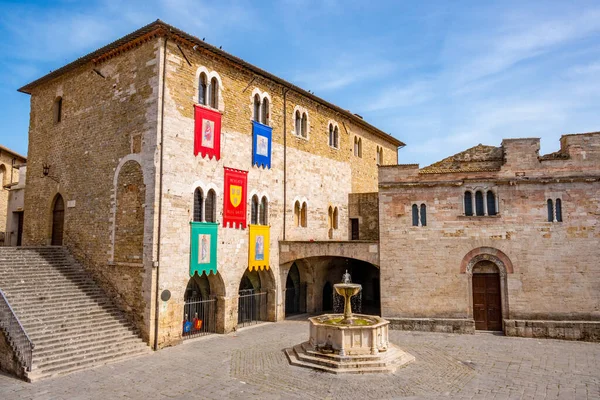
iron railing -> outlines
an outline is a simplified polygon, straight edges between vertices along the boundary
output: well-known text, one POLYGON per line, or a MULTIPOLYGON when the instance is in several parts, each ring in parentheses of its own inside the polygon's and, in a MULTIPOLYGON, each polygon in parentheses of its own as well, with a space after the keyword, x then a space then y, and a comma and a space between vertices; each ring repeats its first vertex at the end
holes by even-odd
POLYGON ((0 327, 6 336, 11 345, 15 351, 23 366, 29 371, 31 371, 33 350, 35 346, 27 334, 21 323, 11 307, 2 290, 0 290, 0 327))
POLYGON ((267 307, 267 292, 262 292, 251 289, 239 290, 238 309, 238 327, 242 327, 262 322, 268 320, 267 307))
POLYGON ((211 334, 216 332, 217 298, 210 298, 206 300, 190 298, 184 304, 184 310, 183 331, 182 335, 183 339, 187 339, 211 334))

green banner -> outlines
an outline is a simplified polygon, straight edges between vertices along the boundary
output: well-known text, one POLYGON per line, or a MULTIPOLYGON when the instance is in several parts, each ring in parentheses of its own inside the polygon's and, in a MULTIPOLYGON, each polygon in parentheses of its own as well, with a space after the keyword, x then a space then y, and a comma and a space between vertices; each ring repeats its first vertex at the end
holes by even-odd
POLYGON ((190 246, 190 278, 196 271, 200 277, 204 271, 208 274, 217 272, 217 232, 218 224, 206 222, 190 222, 191 231, 190 246))

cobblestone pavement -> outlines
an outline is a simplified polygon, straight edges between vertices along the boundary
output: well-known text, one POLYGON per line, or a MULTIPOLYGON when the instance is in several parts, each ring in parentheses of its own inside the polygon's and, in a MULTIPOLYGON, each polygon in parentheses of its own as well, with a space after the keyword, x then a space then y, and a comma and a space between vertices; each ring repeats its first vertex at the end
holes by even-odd
POLYGON ((416 361, 389 375, 335 375, 289 365, 282 350, 307 339, 308 325, 303 321, 287 321, 274 324, 269 323, 242 330, 235 334, 210 336, 139 358, 32 384, 23 382, 0 374, 0 399, 151 399, 158 398, 181 399, 346 399, 431 398, 494 399, 600 399, 600 343, 589 343, 504 337, 489 334, 459 335, 432 333, 390 331, 390 340, 416 357, 416 361))

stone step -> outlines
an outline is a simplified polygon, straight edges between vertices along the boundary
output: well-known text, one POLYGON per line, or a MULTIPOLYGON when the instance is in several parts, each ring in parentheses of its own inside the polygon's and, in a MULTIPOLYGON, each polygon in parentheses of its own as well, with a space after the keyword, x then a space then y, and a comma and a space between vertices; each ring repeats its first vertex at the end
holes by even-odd
POLYGON ((68 320, 66 319, 74 320, 72 319, 82 320, 98 316, 109 315, 117 316, 120 315, 120 311, 114 305, 106 308, 100 307, 79 309, 76 314, 70 315, 63 312, 45 312, 34 315, 30 314, 25 315, 20 321, 24 325, 29 326, 36 323, 51 323, 55 321, 68 320))
POLYGON ((347 369, 343 368, 331 368, 327 366, 316 364, 311 363, 297 359, 296 355, 293 349, 285 349, 286 355, 290 364, 307 368, 315 369, 332 373, 339 374, 345 373, 348 374, 379 373, 388 373, 393 371, 393 369, 388 367, 374 367, 362 369, 356 368, 347 369))
POLYGON ((63 353, 58 353, 49 355, 42 357, 37 357, 32 367, 33 368, 42 370, 46 368, 63 365, 71 362, 82 361, 88 358, 96 358, 100 355, 112 354, 126 352, 132 350, 141 350, 148 347, 139 339, 136 341, 124 341, 108 346, 100 346, 90 347, 87 349, 83 348, 79 350, 67 351, 63 353))
MULTIPOLYGON (((46 279, 42 279, 42 278, 35 280, 35 284, 41 287, 50 287, 54 285, 65 284, 69 283, 76 284, 86 282, 94 282, 88 277, 81 274, 69 278, 62 276, 58 277, 54 277, 46 279)), ((32 282, 29 280, 22 279, 22 277, 18 277, 8 280, 4 280, 0 279, 0 285, 8 291, 12 288, 21 288, 25 286, 31 286, 32 282)))
POLYGON ((127 336, 137 336, 133 334, 133 329, 131 328, 119 327, 121 328, 115 328, 98 331, 88 331, 72 334, 68 336, 60 335, 49 336, 42 337, 33 341, 35 345, 34 351, 43 351, 49 348, 55 348, 55 346, 60 345, 66 346, 71 345, 86 343, 92 340, 98 340, 111 338, 116 340, 116 339, 127 336))
POLYGON ((39 369, 27 373, 27 379, 32 382, 68 374, 79 371, 89 369, 95 367, 123 361, 137 357, 150 354, 150 350, 143 349, 141 350, 131 351, 123 354, 113 355, 91 359, 87 359, 83 362, 77 362, 64 364, 55 368, 39 369))
POLYGON ((2 289, 7 295, 15 297, 23 297, 27 295, 40 295, 53 294, 85 290, 94 289, 99 287, 92 282, 83 282, 79 284, 74 284, 65 282, 58 285, 54 285, 51 287, 26 287, 26 286, 15 288, 2 289))
POLYGON ((47 326, 45 330, 44 327, 40 327, 27 331, 27 333, 33 342, 36 343, 36 340, 44 337, 65 336, 69 336, 72 334, 78 334, 86 332, 100 332, 112 329, 119 329, 117 328, 127 329, 127 321, 123 319, 124 320, 100 321, 96 321, 83 325, 67 325, 63 327, 55 326, 47 326))
POLYGON ((98 347, 98 348, 107 346, 112 347, 122 343, 126 343, 133 342, 146 345, 141 339, 141 338, 130 335, 119 336, 97 339, 92 341, 86 340, 64 343, 60 345, 48 346, 41 348, 35 347, 33 353, 35 360, 42 360, 50 356, 71 352, 91 350, 92 349, 98 347))
POLYGON ((29 291, 23 290, 15 292, 14 290, 4 292, 6 293, 7 297, 15 299, 22 299, 27 302, 30 299, 34 299, 44 297, 45 301, 55 299, 68 297, 70 298, 78 296, 83 296, 100 293, 105 293, 98 286, 88 285, 89 286, 74 287, 70 288, 68 287, 60 289, 41 290, 36 288, 31 288, 29 291))
MULTIPOLYGON (((21 306, 14 302, 16 306, 12 308, 18 313, 18 310, 36 309, 45 307, 49 308, 53 306, 65 304, 68 300, 69 304, 90 303, 94 300, 99 300, 106 299, 106 296, 101 292, 88 295, 83 294, 76 296, 72 296, 66 295, 52 298, 43 296, 27 299, 22 298, 20 299, 15 299, 22 302, 27 301, 26 305, 21 306)), ((13 305, 12 298, 7 296, 13 305)))
POLYGON ((87 299, 80 301, 69 303, 63 302, 57 305, 44 306, 44 303, 22 306, 16 309, 13 306, 13 309, 19 318, 20 319, 29 316, 36 316, 43 312, 49 314, 56 315, 57 313, 70 314, 72 310, 81 310, 89 308, 106 308, 114 305, 111 301, 105 298, 106 299, 87 299))
POLYGON ((42 330, 46 330, 46 328, 65 328, 86 325, 91 321, 95 323, 104 322, 109 323, 107 322, 117 321, 121 322, 126 321, 122 315, 118 313, 113 314, 104 313, 86 317, 74 317, 51 320, 31 322, 22 322, 27 332, 32 335, 36 332, 42 330))
POLYGON ((305 353, 301 346, 295 346, 294 351, 296 354, 296 358, 302 361, 320 365, 329 367, 330 368, 344 368, 348 369, 357 368, 382 367, 386 367, 386 362, 380 358, 376 360, 372 359, 367 361, 353 358, 345 360, 341 359, 330 359, 313 356, 305 353))

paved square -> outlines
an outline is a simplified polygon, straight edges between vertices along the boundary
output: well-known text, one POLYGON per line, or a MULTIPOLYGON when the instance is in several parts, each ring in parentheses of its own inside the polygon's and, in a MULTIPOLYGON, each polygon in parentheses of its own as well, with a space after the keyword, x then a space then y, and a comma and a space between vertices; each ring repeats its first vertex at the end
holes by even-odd
POLYGON ((381 375, 335 375, 289 366, 282 350, 307 339, 309 325, 303 321, 287 321, 274 324, 269 323, 245 329, 235 334, 211 336, 128 361, 33 384, 24 383, 5 375, 0 375, 0 399, 139 399, 158 398, 181 399, 187 398, 210 399, 382 399, 406 397, 421 398, 502 399, 600 399, 600 344, 593 343, 530 339, 496 336, 490 334, 460 335, 414 332, 390 331, 390 340, 416 357, 416 361, 393 374, 381 375))

